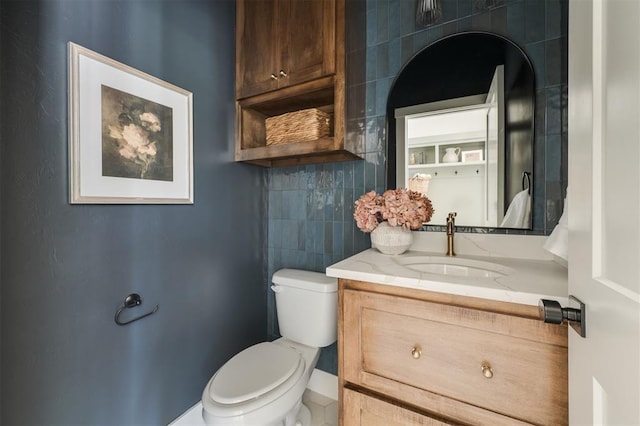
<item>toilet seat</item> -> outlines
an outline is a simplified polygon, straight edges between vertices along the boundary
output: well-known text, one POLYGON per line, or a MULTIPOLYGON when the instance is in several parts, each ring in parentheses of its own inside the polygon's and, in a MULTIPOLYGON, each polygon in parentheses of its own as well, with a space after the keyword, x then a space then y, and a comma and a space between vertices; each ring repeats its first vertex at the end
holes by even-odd
POLYGON ((231 359, 217 371, 209 381, 202 394, 202 415, 206 425, 240 426, 253 425, 280 425, 285 416, 296 414, 300 406, 302 396, 319 356, 320 348, 311 347, 283 338, 273 342, 261 343, 244 350, 249 351, 250 364, 243 365, 239 362, 230 364, 231 359), (289 374, 289 368, 283 367, 284 373, 275 375, 277 380, 266 380, 270 384, 266 387, 263 380, 262 385, 236 388, 236 392, 231 392, 222 383, 234 381, 250 382, 254 379, 248 369, 261 371, 271 370, 274 365, 297 365, 287 379, 281 379, 289 374), (239 375, 234 377, 231 373, 216 386, 212 398, 211 385, 228 363, 239 375), (241 400, 250 395, 255 395, 267 388, 271 389, 257 396, 239 403, 221 403, 215 399, 241 400), (294 363, 287 364, 292 358, 294 363), (271 345, 279 347, 274 349, 271 345))
POLYGON ((263 342, 250 347, 237 354, 221 367, 211 381, 209 388, 209 397, 219 404, 237 404, 257 398, 275 389, 284 383, 300 370, 300 364, 304 362, 300 354, 292 348, 268 342, 263 342))

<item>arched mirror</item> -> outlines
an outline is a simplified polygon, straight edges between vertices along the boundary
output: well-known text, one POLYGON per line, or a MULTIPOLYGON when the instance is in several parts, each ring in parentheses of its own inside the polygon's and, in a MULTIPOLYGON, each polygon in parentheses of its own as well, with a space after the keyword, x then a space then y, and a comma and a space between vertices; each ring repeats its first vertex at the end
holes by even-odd
POLYGON ((531 62, 520 48, 506 38, 488 33, 471 32, 452 35, 428 46, 414 56, 399 73, 390 91, 387 103, 388 136, 387 155, 387 184, 389 188, 406 187, 423 192, 432 200, 436 213, 429 224, 442 226, 448 212, 457 211, 456 223, 461 226, 478 227, 531 229, 532 218, 535 80, 531 62))

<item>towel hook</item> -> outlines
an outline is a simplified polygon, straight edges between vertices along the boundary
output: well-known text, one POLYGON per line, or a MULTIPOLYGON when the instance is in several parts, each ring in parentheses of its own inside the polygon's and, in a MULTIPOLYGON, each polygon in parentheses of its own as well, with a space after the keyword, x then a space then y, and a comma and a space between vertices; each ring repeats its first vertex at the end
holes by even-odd
POLYGON ((529 195, 530 193, 531 195, 531 174, 530 172, 524 171, 522 175, 522 190, 528 189, 527 190, 529 195), (525 187, 525 183, 526 181, 526 185, 525 187))
POLYGON ((142 304, 142 299, 140 295, 136 293, 133 293, 126 296, 121 307, 116 311, 114 319, 115 323, 120 326, 123 326, 151 315, 158 311, 160 305, 156 305, 153 310, 147 313, 129 320, 125 321, 121 321, 119 318, 120 314, 126 309, 133 308, 138 306, 142 304))

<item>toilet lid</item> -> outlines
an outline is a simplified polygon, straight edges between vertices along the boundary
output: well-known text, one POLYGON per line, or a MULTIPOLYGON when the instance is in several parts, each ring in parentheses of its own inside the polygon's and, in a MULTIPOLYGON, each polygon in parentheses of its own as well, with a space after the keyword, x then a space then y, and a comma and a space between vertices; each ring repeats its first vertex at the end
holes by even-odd
POLYGON ((239 403, 259 396, 275 388, 287 380, 296 370, 301 360, 300 354, 293 349, 269 342, 263 342, 250 347, 237 354, 221 367, 214 377, 209 389, 210 396, 213 400, 223 404, 230 404, 239 403))

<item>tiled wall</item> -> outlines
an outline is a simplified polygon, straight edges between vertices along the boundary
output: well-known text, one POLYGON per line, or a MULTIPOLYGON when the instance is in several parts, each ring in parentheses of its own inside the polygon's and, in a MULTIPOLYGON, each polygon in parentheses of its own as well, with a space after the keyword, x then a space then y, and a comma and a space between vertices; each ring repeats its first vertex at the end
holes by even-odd
MULTIPOLYGON (((567 16, 567 0, 491 0, 495 7, 478 9, 478 0, 441 0, 443 21, 427 28, 417 27, 414 19, 417 0, 378 0, 356 1, 348 0, 347 83, 347 137, 356 139, 366 160, 324 165, 270 169, 268 173, 268 278, 279 268, 292 267, 322 271, 326 266, 370 247, 369 236, 356 229, 352 216, 353 203, 362 193, 374 189, 381 192, 385 185, 385 157, 386 99, 396 74, 413 55, 429 44, 447 35, 470 30, 486 31, 506 36, 522 48, 532 61, 536 75, 536 131, 534 175, 534 234, 549 234, 559 219, 567 181, 567 16)), ((319 368, 335 374, 337 366, 335 346, 322 351, 319 368)), ((277 336, 277 322, 273 297, 269 294, 269 336, 277 336)))

